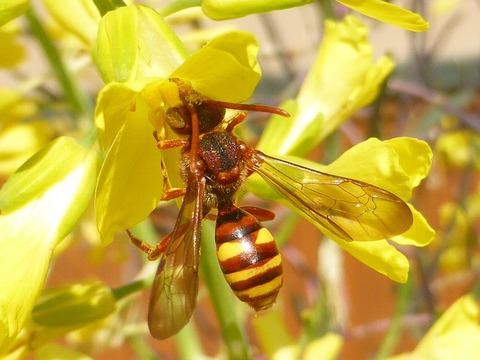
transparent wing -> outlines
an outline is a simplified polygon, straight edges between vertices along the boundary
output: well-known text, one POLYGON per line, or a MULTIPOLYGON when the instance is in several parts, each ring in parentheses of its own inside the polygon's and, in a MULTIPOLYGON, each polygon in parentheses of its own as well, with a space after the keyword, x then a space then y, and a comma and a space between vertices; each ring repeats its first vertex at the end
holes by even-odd
POLYGON ((202 208, 202 202, 205 180, 190 179, 187 189, 173 232, 169 235, 170 239, 164 253, 160 256, 158 269, 153 284, 149 308, 148 322, 151 334, 158 339, 165 339, 175 334, 187 324, 195 308, 198 289, 198 275, 199 253, 201 234, 202 208))
POLYGON ((408 206, 401 199, 389 192, 375 186, 352 179, 340 177, 317 171, 265 155, 259 151, 255 151, 248 162, 249 169, 258 173, 267 183, 305 215, 322 226, 328 231, 346 240, 365 241, 385 239, 402 233, 409 229, 413 222, 412 214, 408 206))

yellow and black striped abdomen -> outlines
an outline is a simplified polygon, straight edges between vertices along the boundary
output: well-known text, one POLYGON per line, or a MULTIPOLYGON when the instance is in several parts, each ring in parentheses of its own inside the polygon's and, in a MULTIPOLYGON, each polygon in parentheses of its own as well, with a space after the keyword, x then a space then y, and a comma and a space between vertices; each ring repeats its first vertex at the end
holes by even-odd
POLYGON ((281 257, 277 249, 275 241, 269 231, 261 226, 259 222, 254 216, 239 208, 232 206, 228 210, 219 209, 216 225, 216 237, 217 254, 220 266, 228 283, 238 298, 253 307, 256 311, 269 308, 275 301, 283 280, 281 257))

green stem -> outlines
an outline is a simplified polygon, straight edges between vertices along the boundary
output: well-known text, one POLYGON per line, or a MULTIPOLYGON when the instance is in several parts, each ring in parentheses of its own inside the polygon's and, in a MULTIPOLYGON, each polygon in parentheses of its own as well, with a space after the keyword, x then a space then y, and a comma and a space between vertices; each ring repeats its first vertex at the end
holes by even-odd
POLYGON ((114 296, 117 300, 121 299, 129 295, 150 287, 153 280, 149 279, 143 279, 136 281, 120 287, 111 290, 114 296))
POLYGON ((108 12, 124 6, 126 6, 126 4, 121 0, 93 0, 97 8, 102 16, 103 16, 108 12))
POLYGON ((246 360, 251 358, 251 354, 249 348, 247 339, 244 330, 240 324, 239 316, 237 314, 235 301, 237 301, 232 295, 232 291, 228 286, 221 271, 217 260, 216 249, 214 241, 214 230, 213 223, 204 221, 202 228, 202 259, 200 262, 200 266, 204 281, 208 289, 217 315, 219 320, 222 333, 227 352, 227 359, 237 359, 246 360))
POLYGON ((193 7, 201 6, 202 2, 201 0, 178 0, 172 2, 165 6, 159 9, 158 12, 162 17, 167 17, 165 16, 171 15, 182 10, 193 7))
POLYGON ((90 117, 93 112, 93 104, 84 96, 82 91, 73 78, 64 64, 59 53, 36 15, 32 6, 31 5, 25 14, 27 20, 33 33, 42 47, 61 87, 73 110, 77 115, 90 117))
POLYGON ((207 358, 203 350, 200 340, 200 338, 197 332, 193 321, 190 321, 174 338, 178 352, 178 358, 184 360, 207 358))
POLYGON ((399 285, 398 289, 398 293, 395 312, 392 321, 391 325, 379 350, 376 356, 377 359, 383 359, 388 358, 395 348, 401 336, 403 326, 402 321, 407 310, 411 294, 412 286, 411 279, 407 283, 399 285))
POLYGON ((326 163, 330 163, 337 159, 341 153, 341 140, 340 135, 338 131, 332 133, 328 136, 325 139, 323 143, 325 149, 329 149, 325 153, 323 161, 326 163))
POLYGON ((275 235, 275 240, 278 247, 281 248, 291 237, 293 233, 296 229, 300 216, 293 211, 289 211, 289 212, 285 219, 282 219, 282 223, 281 228, 275 235))
POLYGON ((382 138, 382 131, 380 127, 381 119, 381 109, 386 97, 386 93, 387 85, 389 79, 387 78, 382 84, 379 93, 373 104, 373 115, 370 120, 369 127, 369 137, 373 137, 382 138))
POLYGON ((328 19, 336 19, 336 17, 332 2, 332 0, 320 0, 319 3, 322 10, 323 15, 328 19))

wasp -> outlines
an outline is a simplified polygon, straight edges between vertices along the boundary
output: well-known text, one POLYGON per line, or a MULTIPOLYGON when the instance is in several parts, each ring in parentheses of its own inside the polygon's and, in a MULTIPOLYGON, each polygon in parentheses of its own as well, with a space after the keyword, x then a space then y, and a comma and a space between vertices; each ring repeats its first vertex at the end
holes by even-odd
POLYGON ((187 324, 195 307, 198 290, 198 273, 200 257, 201 225, 203 219, 212 217, 211 211, 217 209, 215 237, 218 261, 228 283, 237 297, 258 311, 269 308, 275 301, 283 281, 281 258, 272 235, 260 222, 274 218, 273 212, 255 207, 238 207, 235 203, 235 196, 249 175, 257 173, 275 190, 298 210, 331 233, 347 241, 367 241, 385 239, 405 232, 412 224, 412 214, 407 204, 393 194, 375 186, 356 180, 324 173, 269 156, 248 146, 233 134, 233 129, 247 117, 246 111, 259 111, 289 116, 284 110, 266 105, 227 103, 210 99, 195 91, 188 82, 180 79, 170 79, 178 88, 180 103, 166 110, 166 122, 174 132, 187 138, 163 140, 155 133, 158 149, 181 147, 180 173, 186 188, 170 188, 164 167, 164 193, 162 200, 184 197, 173 231, 154 247, 136 238, 127 230, 133 244, 145 252, 150 260, 159 260, 150 298, 148 321, 150 332, 156 339, 165 339, 175 334, 187 324), (226 118, 226 109, 239 110, 234 116, 226 118))

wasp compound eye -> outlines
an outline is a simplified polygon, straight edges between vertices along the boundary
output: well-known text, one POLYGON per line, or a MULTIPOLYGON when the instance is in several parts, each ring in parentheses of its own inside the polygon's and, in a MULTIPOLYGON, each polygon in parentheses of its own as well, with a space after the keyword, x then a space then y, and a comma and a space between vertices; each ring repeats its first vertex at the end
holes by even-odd
POLYGON ((181 111, 177 108, 171 108, 166 111, 167 122, 170 127, 175 130, 179 130, 184 129, 186 125, 186 121, 180 112, 181 111))

